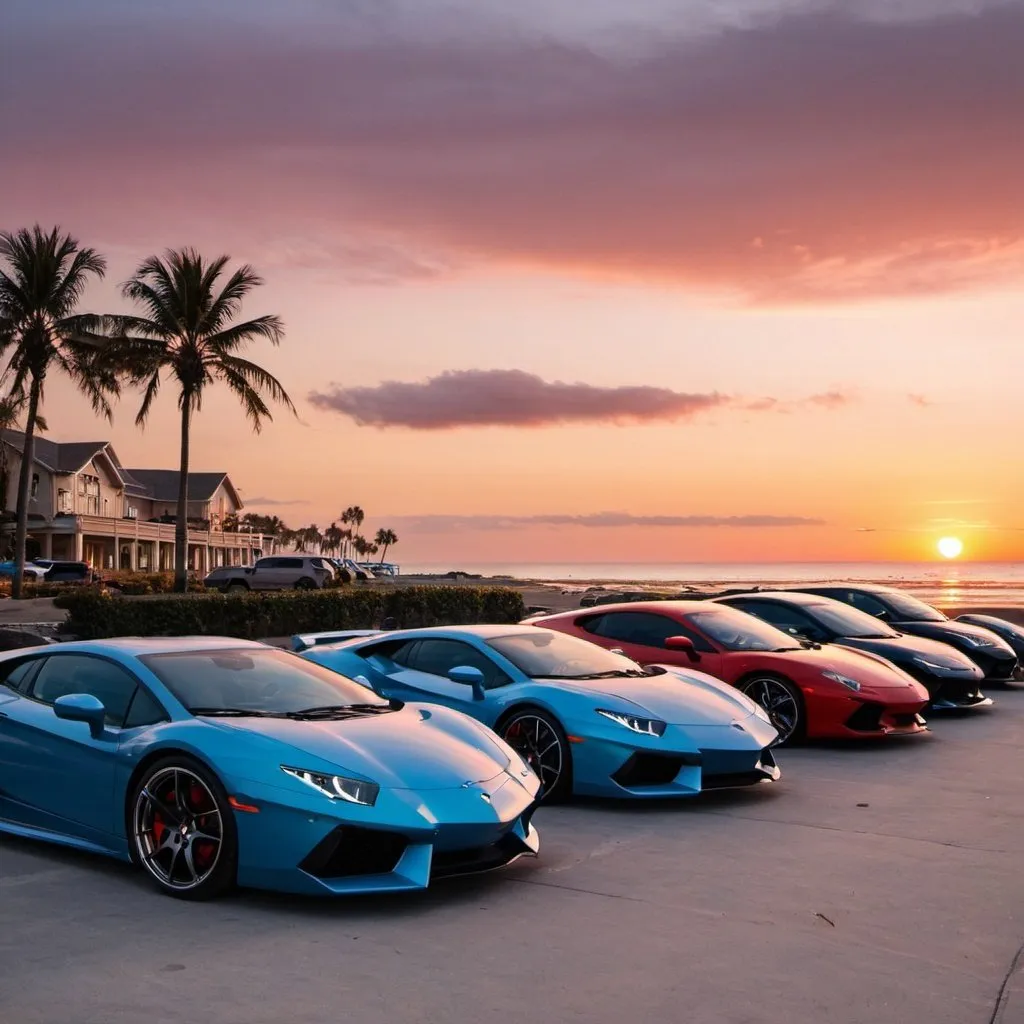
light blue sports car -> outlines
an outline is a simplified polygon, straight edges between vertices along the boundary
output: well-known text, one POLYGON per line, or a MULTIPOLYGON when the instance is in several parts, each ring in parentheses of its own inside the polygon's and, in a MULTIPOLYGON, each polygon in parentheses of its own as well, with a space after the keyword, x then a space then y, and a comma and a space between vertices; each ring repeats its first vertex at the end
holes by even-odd
POLYGON ((572 794, 627 797, 693 796, 706 789, 745 786, 780 778, 771 747, 779 737, 763 709, 737 690, 703 673, 662 666, 643 668, 623 656, 562 633, 533 626, 470 626, 390 632, 331 645, 331 634, 309 634, 292 639, 305 658, 351 677, 358 677, 388 698, 434 702, 467 713, 495 730, 542 778, 545 799, 557 800, 572 794))
POLYGON ((235 884, 309 894, 338 894, 422 888, 439 876, 488 870, 538 851, 538 838, 531 821, 541 783, 516 752, 475 720, 452 710, 388 701, 357 682, 294 655, 259 644, 223 638, 184 638, 73 643, 0 655, 0 833, 45 840, 138 863, 165 893, 195 899, 214 896, 235 884))

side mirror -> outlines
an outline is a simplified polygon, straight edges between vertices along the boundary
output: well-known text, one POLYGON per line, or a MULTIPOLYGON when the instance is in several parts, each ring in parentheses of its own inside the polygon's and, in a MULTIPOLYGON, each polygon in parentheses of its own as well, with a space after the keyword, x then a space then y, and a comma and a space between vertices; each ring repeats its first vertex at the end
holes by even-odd
POLYGON ((679 635, 667 638, 664 643, 665 648, 672 651, 685 652, 691 662, 696 662, 700 660, 700 655, 696 650, 694 643, 689 637, 679 635))
POLYGON ((477 668, 469 666, 456 666, 449 670, 448 677, 452 682, 472 686, 473 700, 483 700, 485 696, 483 673, 477 668))
POLYGON ((58 718, 70 721, 78 721, 88 723, 92 737, 98 737, 103 734, 106 712, 103 703, 94 696, 89 694, 70 694, 59 697, 54 703, 54 713, 58 718))

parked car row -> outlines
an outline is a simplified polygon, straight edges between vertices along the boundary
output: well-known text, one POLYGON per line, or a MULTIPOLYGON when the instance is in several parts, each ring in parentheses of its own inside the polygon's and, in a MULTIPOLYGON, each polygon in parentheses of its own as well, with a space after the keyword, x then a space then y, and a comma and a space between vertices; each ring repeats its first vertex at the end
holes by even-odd
POLYGON ((215 896, 234 885, 327 895, 423 888, 440 876, 494 869, 540 851, 533 815, 538 804, 589 795, 637 800, 697 796, 707 790, 778 783, 776 749, 801 737, 881 737, 925 733, 924 710, 991 706, 978 687, 985 671, 951 644, 903 633, 848 605, 818 594, 755 591, 707 600, 595 606, 509 625, 364 630, 296 635, 290 651, 228 638, 127 639, 47 645, 0 654, 0 831, 105 854, 139 865, 166 894, 195 899, 215 896), (807 623, 829 630, 812 638, 807 623))
MULTIPOLYGON (((222 566, 214 568, 203 581, 206 587, 224 592, 268 591, 289 589, 306 590, 320 589, 336 581, 349 582, 353 580, 367 581, 376 578, 372 569, 349 558, 336 558, 320 555, 291 554, 262 557, 251 566, 222 566)), ((385 571, 384 575, 392 576, 397 574, 385 571)))

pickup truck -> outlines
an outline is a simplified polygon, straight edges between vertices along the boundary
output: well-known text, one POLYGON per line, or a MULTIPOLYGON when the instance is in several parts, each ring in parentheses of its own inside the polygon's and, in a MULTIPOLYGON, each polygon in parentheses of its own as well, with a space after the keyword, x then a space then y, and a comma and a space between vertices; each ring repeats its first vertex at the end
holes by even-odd
POLYGON ((206 587, 224 592, 263 591, 293 589, 319 589, 329 584, 334 579, 334 572, 327 560, 318 556, 295 555, 291 556, 269 556, 257 560, 253 566, 222 566, 211 571, 204 581, 206 587))

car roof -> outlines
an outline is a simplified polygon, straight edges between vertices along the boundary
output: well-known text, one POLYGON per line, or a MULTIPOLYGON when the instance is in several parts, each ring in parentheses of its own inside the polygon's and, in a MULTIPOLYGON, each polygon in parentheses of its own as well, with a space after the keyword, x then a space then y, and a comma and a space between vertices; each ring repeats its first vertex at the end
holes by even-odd
POLYGON ((891 594, 897 592, 897 588, 877 584, 854 582, 838 583, 818 584, 807 587, 806 590, 820 591, 830 591, 849 590, 875 594, 891 594))
POLYGON ((371 638, 383 640, 406 639, 428 636, 454 639, 472 637, 485 640, 516 635, 534 635, 539 627, 533 625, 501 624, 481 624, 477 625, 426 627, 382 632, 379 637, 371 638))
MULTIPOLYGON (((86 641, 73 641, 56 646, 48 645, 41 649, 50 654, 61 652, 119 653, 137 657, 146 655, 246 648, 271 649, 259 642, 229 637, 199 636, 182 637, 127 637, 86 641)), ((32 651, 24 648, 11 653, 23 655, 32 651)))
POLYGON ((638 612, 653 613, 671 611, 680 614, 688 614, 713 607, 708 600, 654 600, 638 602, 625 602, 580 608, 566 612, 540 616, 535 620, 541 623, 545 620, 577 618, 600 615, 612 612, 638 612))
POLYGON ((721 603, 730 604, 736 601, 755 599, 776 600, 804 606, 810 606, 824 603, 822 595, 795 591, 759 591, 729 595, 715 600, 721 603))

